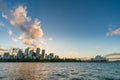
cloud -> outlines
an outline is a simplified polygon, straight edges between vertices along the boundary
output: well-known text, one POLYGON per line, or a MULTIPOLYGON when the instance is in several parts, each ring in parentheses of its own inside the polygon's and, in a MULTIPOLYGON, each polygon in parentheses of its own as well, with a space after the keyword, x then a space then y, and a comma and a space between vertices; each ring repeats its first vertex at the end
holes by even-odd
POLYGON ((107 36, 120 35, 120 28, 118 28, 114 30, 110 29, 109 28, 109 32, 107 32, 107 36))
POLYGON ((14 11, 11 11, 11 14, 12 18, 10 18, 10 23, 15 27, 20 27, 22 30, 22 27, 24 31, 24 24, 25 24, 31 20, 29 19, 31 18, 27 17, 27 11, 26 10, 27 8, 23 6, 19 5, 14 11))
POLYGON ((23 33, 19 34, 16 35, 20 35, 16 38, 14 38, 12 34, 14 33, 10 30, 8 32, 9 35, 12 36, 12 40, 15 42, 18 41, 18 40, 23 42, 23 44, 30 45, 35 43, 38 38, 42 38, 44 33, 43 32, 42 27, 41 29, 40 21, 39 19, 31 20, 31 19, 27 14, 27 7, 22 5, 19 5, 19 6, 14 9, 15 10, 10 10, 6 9, 7 11, 2 10, 2 17, 3 17, 8 20, 9 20, 10 24, 12 25, 14 29, 18 29, 23 33), (6 13, 7 12, 9 13, 6 13))
POLYGON ((2 12, 2 17, 6 19, 8 19, 8 16, 3 13, 2 12))
POLYGON ((24 44, 28 45, 33 44, 34 41, 38 38, 42 37, 43 35, 43 30, 41 28, 40 21, 37 19, 34 20, 36 21, 32 22, 30 17, 27 16, 27 11, 26 10, 27 8, 23 6, 18 6, 14 11, 13 10, 11 14, 12 16, 11 20, 10 18, 10 23, 16 28, 20 29, 23 33, 19 36, 19 40, 20 38, 24 44))
POLYGON ((43 32, 40 26, 40 22, 37 18, 33 24, 32 24, 28 30, 29 37, 34 38, 32 39, 38 38, 43 36, 43 32))
POLYGON ((4 23, 0 21, 0 26, 4 27, 6 25, 4 23))
POLYGON ((25 38, 25 34, 23 32, 18 38, 19 40, 23 40, 25 38))
POLYGON ((0 51, 7 51, 7 49, 2 47, 0 47, 0 51))
POLYGON ((41 38, 40 37, 39 42, 45 45, 47 44, 47 39, 43 38, 41 38))
MULTIPOLYGON (((19 5, 15 8, 11 10, 9 9, 11 8, 7 8, 7 5, 1 0, 0 1, 0 11, 2 11, 2 17, 8 20, 9 20, 10 24, 14 27, 12 29, 16 30, 17 29, 17 32, 18 30, 21 32, 18 32, 20 33, 16 32, 16 34, 13 35, 13 33, 10 29, 8 32, 8 33, 11 37, 11 38, 14 42, 21 41, 23 44, 33 46, 34 44, 34 46, 38 45, 36 46, 40 45, 41 42, 41 45, 43 41, 43 45, 44 44, 46 40, 42 40, 39 38, 43 38, 44 33, 42 27, 41 29, 41 25, 39 24, 41 24, 39 19, 37 19, 37 18, 33 20, 29 15, 28 17, 27 11, 27 7, 22 5, 19 5)), ((51 38, 47 40, 52 40, 52 38, 51 38)))
POLYGON ((2 0, 0 0, 0 10, 2 13, 2 17, 6 19, 8 19, 9 16, 10 18, 10 12, 7 7, 7 4, 2 0))
POLYGON ((9 35, 11 36, 13 34, 12 30, 9 29, 8 32, 9 35))
POLYGON ((47 38, 41 38, 40 37, 39 42, 46 45, 48 41, 52 41, 54 39, 51 37, 47 38))
POLYGON ((39 43, 37 44, 33 44, 30 46, 34 49, 39 48, 41 48, 41 44, 39 43))
POLYGON ((50 38, 47 39, 50 41, 52 41, 54 39, 50 37, 50 38))
POLYGON ((30 38, 26 38, 23 40, 24 44, 28 45, 33 43, 34 39, 33 39, 29 37, 30 38))
POLYGON ((12 40, 13 42, 17 42, 19 40, 17 38, 13 37, 12 36, 12 40))

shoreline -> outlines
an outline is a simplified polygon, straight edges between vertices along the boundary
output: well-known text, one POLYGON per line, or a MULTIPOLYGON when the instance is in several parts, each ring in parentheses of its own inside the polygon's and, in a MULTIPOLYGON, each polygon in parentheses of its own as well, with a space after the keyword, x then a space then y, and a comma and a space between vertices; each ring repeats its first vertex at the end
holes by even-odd
POLYGON ((60 63, 58 62, 62 63, 66 62, 71 63, 72 62, 77 63, 75 62, 84 63, 82 62, 87 63, 85 62, 90 63, 105 63, 116 62, 120 62, 120 61, 91 61, 87 60, 89 61, 76 60, 65 60, 61 59, 55 60, 56 59, 50 60, 39 60, 35 59, 37 60, 25 59, 0 59, 0 62, 34 62, 47 63, 60 63))

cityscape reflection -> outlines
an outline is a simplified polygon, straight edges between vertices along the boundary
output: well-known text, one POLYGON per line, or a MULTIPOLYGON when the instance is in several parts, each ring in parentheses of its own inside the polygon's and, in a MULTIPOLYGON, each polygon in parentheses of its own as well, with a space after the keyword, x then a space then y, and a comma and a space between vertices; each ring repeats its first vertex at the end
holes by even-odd
POLYGON ((67 62, 63 63, 32 63, 26 62, 28 63, 0 63, 0 80, 89 80, 87 79, 92 80, 119 80, 120 78, 119 73, 120 75, 120 69, 119 71, 120 67, 120 63, 119 62, 109 63, 104 63, 106 62, 100 63, 86 63, 88 62, 84 63, 65 63, 67 62))

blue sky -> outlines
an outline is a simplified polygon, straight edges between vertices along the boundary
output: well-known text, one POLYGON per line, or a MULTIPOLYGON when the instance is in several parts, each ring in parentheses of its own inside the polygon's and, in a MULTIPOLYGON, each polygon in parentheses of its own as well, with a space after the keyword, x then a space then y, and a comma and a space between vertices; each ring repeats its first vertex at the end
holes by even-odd
MULTIPOLYGON (((48 38, 52 38, 52 40, 48 40, 47 39, 46 44, 42 44, 42 48, 44 48, 50 52, 54 52, 59 55, 64 56, 70 56, 81 57, 85 56, 89 57, 97 55, 104 55, 110 53, 116 52, 120 52, 120 46, 119 48, 120 42, 119 44, 120 38, 120 30, 116 31, 120 26, 120 1, 118 0, 3 0, 6 4, 8 9, 13 10, 19 6, 19 5, 26 6, 27 8, 27 15, 31 17, 32 21, 36 18, 38 18, 41 22, 41 27, 44 33, 43 38, 48 39, 48 38), (111 33, 108 29, 112 29, 111 33), (108 31, 109 35, 107 36, 108 31)), ((0 41, 0 45, 4 47, 18 47, 23 48, 27 47, 23 44, 18 42, 14 42, 11 40, 11 36, 8 35, 8 29, 10 29, 13 27, 10 23, 9 20, 4 19, 2 16, 2 10, 0 13, 0 21, 4 23, 4 27, 0 26, 0 37, 1 37, 0 41)), ((18 31, 20 30, 14 30, 14 34, 22 33, 18 31)))

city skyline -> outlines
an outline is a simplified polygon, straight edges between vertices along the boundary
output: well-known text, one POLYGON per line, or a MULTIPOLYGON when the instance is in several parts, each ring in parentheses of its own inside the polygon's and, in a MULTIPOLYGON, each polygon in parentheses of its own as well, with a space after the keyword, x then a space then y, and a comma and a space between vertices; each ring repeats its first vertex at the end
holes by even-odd
POLYGON ((53 0, 51 1, 47 0, 43 0, 35 1, 31 0, 27 1, 23 0, 18 1, 12 0, 0 0, 0 48, 8 48, 13 47, 20 48, 24 49, 29 46, 35 47, 39 47, 45 49, 49 52, 53 52, 57 55, 64 57, 64 56, 69 57, 92 57, 98 55, 105 55, 111 53, 120 53, 119 43, 120 39, 120 9, 119 11, 120 5, 120 1, 116 0, 85 0, 70 0, 72 1, 66 0, 53 0))
POLYGON ((56 55, 53 53, 48 53, 50 54, 46 53, 45 49, 42 49, 38 48, 34 49, 34 50, 29 47, 27 48, 23 51, 22 49, 16 48, 11 49, 9 52, 4 52, 4 54, 2 55, 0 55, 0 62, 3 61, 11 61, 16 62, 14 61, 26 62, 30 62, 35 61, 33 62, 47 61, 58 61, 63 60, 65 59, 60 59, 58 55, 56 55))

